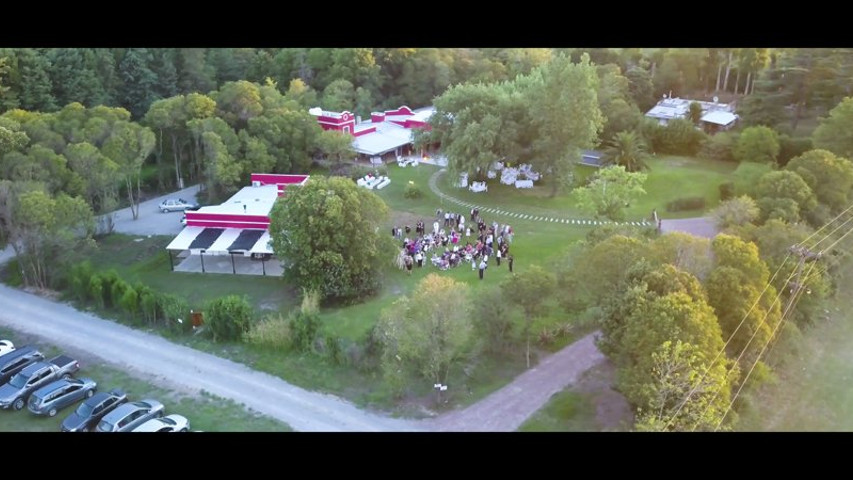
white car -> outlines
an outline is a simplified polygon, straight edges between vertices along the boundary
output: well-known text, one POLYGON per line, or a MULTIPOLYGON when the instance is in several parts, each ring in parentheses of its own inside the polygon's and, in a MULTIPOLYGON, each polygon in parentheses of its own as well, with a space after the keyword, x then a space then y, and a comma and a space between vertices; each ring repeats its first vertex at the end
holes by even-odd
POLYGON ((0 356, 4 355, 11 352, 15 350, 14 343, 9 340, 0 340, 0 356))
POLYGON ((199 208, 198 203, 190 202, 180 198, 176 199, 172 199, 167 199, 160 203, 159 206, 160 211, 163 213, 175 211, 179 211, 194 210, 199 208))
POLYGON ((163 417, 154 418, 146 422, 132 430, 134 432, 187 432, 190 428, 190 424, 187 418, 183 416, 174 414, 163 417))

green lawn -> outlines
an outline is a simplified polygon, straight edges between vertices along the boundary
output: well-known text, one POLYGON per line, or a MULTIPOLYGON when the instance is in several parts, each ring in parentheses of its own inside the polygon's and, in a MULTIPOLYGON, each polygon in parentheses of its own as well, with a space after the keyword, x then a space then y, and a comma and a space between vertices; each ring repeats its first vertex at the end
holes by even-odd
POLYGON ((564 390, 553 395, 547 404, 522 425, 518 430, 525 432, 561 432, 584 431, 600 431, 595 418, 595 405, 590 395, 578 393, 570 390, 564 390))
MULTIPOLYGON (((730 180, 737 165, 733 163, 676 156, 653 157, 648 162, 650 168, 645 186, 646 195, 626 209, 626 219, 633 220, 648 218, 654 208, 664 218, 683 218, 703 215, 705 211, 699 210, 676 212, 666 212, 666 204, 676 199, 691 196, 703 196, 706 200, 706 210, 713 208, 719 203, 719 185, 730 180)), ((489 192, 475 193, 451 185, 452 180, 448 174, 439 179, 439 188, 447 193, 465 201, 486 206, 502 208, 514 212, 556 216, 560 218, 591 218, 588 214, 578 211, 569 191, 550 198, 550 189, 547 185, 547 180, 543 180, 543 184, 532 189, 519 189, 501 184, 496 180, 489 181, 489 192)), ((577 174, 585 178, 595 173, 592 167, 580 166, 577 174)))
POLYGON ((826 312, 814 327, 805 329, 799 339, 780 343, 772 350, 768 362, 774 366, 776 381, 771 384, 765 384, 756 392, 740 395, 744 398, 737 429, 745 431, 853 431, 853 298, 846 287, 853 279, 853 263, 848 259, 842 268, 838 281, 839 291, 823 308, 826 312))
MULTIPOLYGON (((158 387, 143 379, 91 359, 80 359, 82 369, 74 376, 93 378, 98 384, 98 391, 107 391, 117 387, 127 392, 130 401, 152 398, 161 401, 165 407, 166 414, 180 414, 188 418, 193 430, 237 432, 270 431, 291 431, 287 425, 264 415, 250 411, 230 400, 226 400, 207 393, 195 394, 177 392, 158 387)), ((8 432, 17 431, 58 432, 60 424, 77 406, 66 407, 54 418, 35 416, 25 409, 21 411, 7 410, 0 411, 0 431, 8 432)), ((13 339, 20 345, 31 343, 36 344, 48 357, 62 352, 55 347, 23 337, 7 329, 0 329, 0 337, 13 339)))

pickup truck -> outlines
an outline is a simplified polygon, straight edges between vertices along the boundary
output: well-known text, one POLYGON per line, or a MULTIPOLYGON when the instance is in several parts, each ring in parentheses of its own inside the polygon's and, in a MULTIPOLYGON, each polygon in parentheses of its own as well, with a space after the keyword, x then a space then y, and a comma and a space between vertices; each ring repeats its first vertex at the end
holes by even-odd
POLYGON ((79 369, 79 362, 65 355, 60 355, 47 362, 39 362, 31 364, 19 372, 6 384, 0 387, 0 406, 4 409, 12 407, 16 410, 20 410, 25 406, 27 398, 33 391, 55 380, 62 378, 68 378, 79 369))

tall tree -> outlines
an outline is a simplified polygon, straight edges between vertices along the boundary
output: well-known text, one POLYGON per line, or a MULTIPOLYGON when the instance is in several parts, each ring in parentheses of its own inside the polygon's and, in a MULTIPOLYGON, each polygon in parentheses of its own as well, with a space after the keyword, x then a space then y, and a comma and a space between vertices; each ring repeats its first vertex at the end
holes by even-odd
POLYGON ((286 266, 284 275, 300 287, 319 290, 325 299, 359 299, 377 292, 380 286, 384 255, 393 247, 389 245, 390 239, 379 231, 388 214, 388 208, 375 193, 359 187, 347 178, 335 177, 330 178, 312 177, 304 187, 289 190, 287 195, 278 199, 270 215, 270 231, 274 251, 286 266))
POLYGON ((790 171, 795 172, 800 176, 816 195, 818 201, 828 206, 834 212, 839 212, 848 206, 853 188, 853 164, 845 158, 838 157, 828 150, 811 150, 791 160, 785 168, 790 171))
POLYGON ((150 55, 147 49, 138 49, 132 48, 127 50, 119 65, 119 73, 122 83, 119 93, 119 98, 122 105, 130 111, 134 118, 141 118, 145 113, 154 99, 154 90, 157 83, 156 75, 149 69, 150 55))
POLYGON ((109 138, 105 141, 102 150, 103 154, 114 161, 119 166, 118 170, 123 178, 132 215, 134 220, 138 219, 139 209, 141 173, 142 165, 153 150, 155 145, 155 135, 151 130, 138 124, 124 121, 118 121, 113 124, 112 131, 109 138), (134 180, 136 191, 134 195, 134 180))
POLYGON ((52 93, 53 87, 49 74, 51 65, 44 53, 33 49, 22 49, 19 54, 18 59, 20 74, 20 86, 21 90, 19 94, 20 105, 23 109, 47 112, 53 111, 57 109, 56 99, 52 93))
POLYGON ((629 172, 637 172, 648 168, 646 161, 648 154, 644 142, 635 132, 620 132, 616 134, 605 151, 605 164, 623 166, 629 172))
POLYGON ((853 98, 847 96, 836 106, 830 111, 828 117, 820 119, 820 122, 813 135, 815 146, 821 148, 831 151, 847 159, 853 159, 853 126, 853 98))
POLYGON ((745 128, 739 137, 733 153, 735 159, 739 162, 751 162, 775 164, 780 148, 778 138, 778 134, 773 130, 765 126, 757 126, 745 128))
POLYGON ((186 94, 196 92, 205 94, 215 89, 216 86, 214 78, 216 73, 212 65, 208 64, 206 58, 206 50, 201 48, 181 48, 178 52, 179 63, 178 66, 178 85, 182 93, 186 94))
POLYGON ((531 119, 538 129, 539 137, 533 142, 536 166, 553 178, 551 196, 556 194, 561 185, 566 185, 572 173, 574 164, 579 158, 579 149, 592 148, 597 142, 597 137, 603 126, 603 120, 597 98, 598 79, 594 68, 590 63, 588 55, 582 55, 580 63, 571 63, 566 56, 558 56, 549 63, 538 69, 534 75, 541 77, 541 86, 529 90, 529 103, 531 110, 531 119), (571 110, 572 115, 566 115, 571 110))
POLYGON ((530 368, 530 336, 533 321, 546 311, 546 301, 551 295, 556 285, 556 279, 553 273, 547 271, 536 264, 520 273, 517 273, 507 278, 501 285, 502 291, 506 299, 511 303, 521 308, 524 314, 525 322, 524 332, 526 339, 526 358, 527 368, 530 368))
POLYGON ((639 197, 646 193, 642 186, 648 176, 644 173, 634 172, 627 172, 624 166, 603 167, 597 172, 587 186, 575 189, 572 194, 581 210, 600 217, 604 217, 614 220, 622 219, 624 208, 639 197))
POLYGON ((383 347, 382 366, 387 379, 393 380, 399 376, 400 368, 412 370, 431 384, 449 384, 450 368, 471 351, 474 338, 468 286, 453 279, 432 273, 426 276, 418 285, 411 297, 403 296, 382 312, 377 328, 383 347))

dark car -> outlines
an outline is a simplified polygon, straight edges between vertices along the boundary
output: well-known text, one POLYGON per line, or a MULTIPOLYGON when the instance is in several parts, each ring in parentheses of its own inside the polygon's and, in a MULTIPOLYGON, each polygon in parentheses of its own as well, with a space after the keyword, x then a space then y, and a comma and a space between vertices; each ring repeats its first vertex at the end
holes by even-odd
POLYGON ((148 399, 142 401, 127 403, 120 406, 102 418, 94 431, 101 432, 120 432, 131 431, 138 426, 153 418, 163 417, 164 413, 164 407, 159 401, 148 399))
POLYGON ((15 375, 26 367, 36 362, 44 360, 44 355, 32 346, 26 346, 0 356, 0 386, 5 384, 15 375))
POLYGON ((51 417, 55 416, 59 410, 68 406, 84 398, 88 398, 93 396, 97 387, 97 383, 90 378, 86 378, 78 379, 70 378, 55 381, 33 392, 28 402, 28 409, 33 413, 39 415, 47 415, 51 417))
POLYGON ((93 427, 106 415, 122 404, 128 401, 126 393, 118 389, 115 389, 109 392, 100 392, 89 398, 79 405, 77 409, 62 422, 61 431, 66 432, 72 432, 87 431, 93 427))

